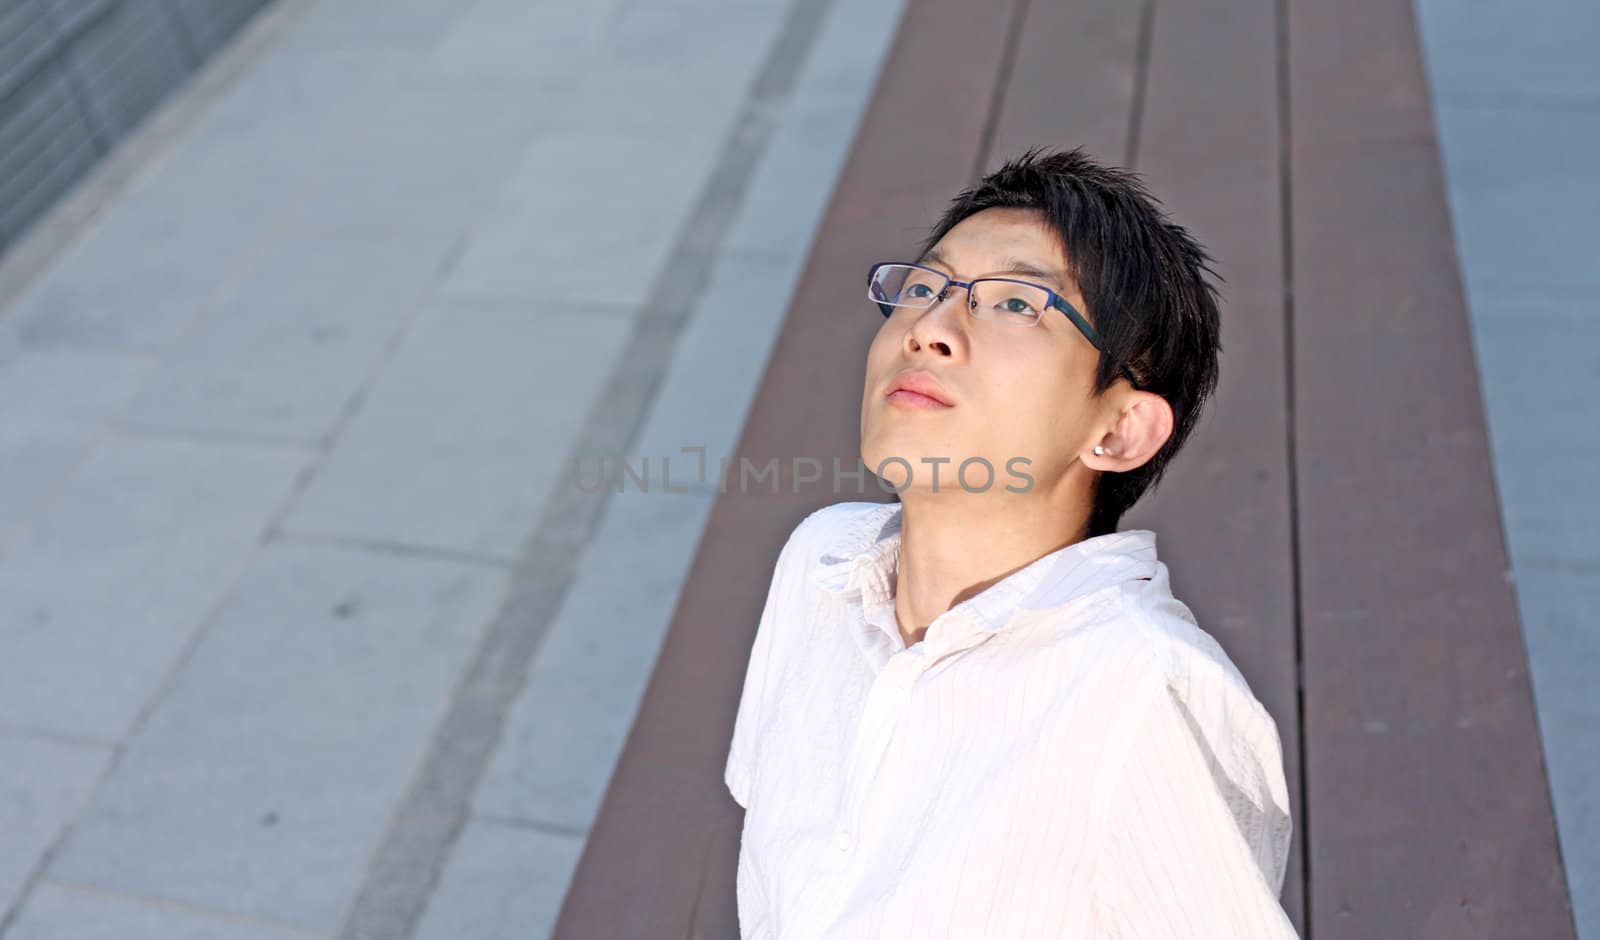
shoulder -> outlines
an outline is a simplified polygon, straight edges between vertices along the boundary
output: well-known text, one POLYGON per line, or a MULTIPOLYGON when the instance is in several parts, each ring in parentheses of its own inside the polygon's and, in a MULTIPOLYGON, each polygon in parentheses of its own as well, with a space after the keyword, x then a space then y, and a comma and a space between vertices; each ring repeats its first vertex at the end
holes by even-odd
POLYGON ((1212 634, 1201 627, 1189 607, 1171 594, 1166 566, 1158 563, 1151 579, 1130 581, 1121 586, 1115 613, 1133 654, 1143 657, 1152 668, 1152 673, 1182 701, 1198 695, 1221 696, 1235 701, 1238 706, 1271 722, 1270 718, 1230 656, 1212 634))
POLYGON ((791 534, 791 538, 804 534, 809 537, 832 535, 846 536, 862 530, 874 520, 880 520, 895 510, 895 504, 870 501, 843 501, 821 507, 808 514, 797 524, 791 534))
POLYGON ((1130 581, 1120 588, 1115 620, 1123 655, 1135 661, 1140 695, 1153 707, 1180 712, 1198 742, 1220 762, 1218 769, 1229 776, 1254 778, 1257 786, 1281 787, 1283 773, 1281 741, 1276 723, 1220 643, 1200 625, 1188 607, 1171 594, 1166 567, 1159 563, 1151 579, 1130 581))
MULTIPOLYGON (((1130 736, 1125 743, 1131 756, 1154 749, 1162 753, 1147 755, 1146 760, 1170 767, 1173 748, 1195 755, 1189 782, 1169 781, 1175 787, 1190 787, 1197 780, 1208 779, 1238 825, 1261 868, 1274 886, 1282 885, 1292 825, 1280 734, 1275 721, 1217 640, 1201 627, 1187 607, 1170 594, 1164 566, 1147 581, 1132 581, 1122 587, 1118 623, 1131 657, 1145 668, 1138 668, 1130 736)), ((1137 758, 1123 764, 1124 771, 1139 764, 1137 758)))
POLYGON ((835 503, 813 510, 792 527, 772 564, 768 603, 790 607, 818 602, 810 589, 824 565, 842 559, 834 554, 848 555, 864 544, 868 532, 875 532, 896 504, 862 502, 835 503))
POLYGON ((878 528, 895 510, 897 504, 866 501, 845 501, 817 508, 799 521, 791 531, 782 549, 782 554, 795 564, 814 562, 828 550, 863 545, 875 536, 878 528))

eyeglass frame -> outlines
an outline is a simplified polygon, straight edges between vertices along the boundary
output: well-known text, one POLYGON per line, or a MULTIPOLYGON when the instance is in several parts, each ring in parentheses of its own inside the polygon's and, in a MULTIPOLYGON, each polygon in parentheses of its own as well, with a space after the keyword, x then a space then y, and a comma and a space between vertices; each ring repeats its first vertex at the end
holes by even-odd
MULTIPOLYGON (((989 281, 1016 283, 1044 291, 1049 297, 1048 306, 1061 311, 1101 355, 1109 355, 1097 333, 1087 319, 1056 291, 1044 285, 1022 279, 1006 277, 985 277, 963 282, 926 265, 904 262, 880 262, 871 266, 868 273, 868 298, 879 307, 886 319, 894 307, 905 307, 909 309, 930 309, 943 302, 952 286, 966 289, 968 313, 975 309, 971 288, 975 283, 989 281), (878 270, 888 266, 909 267, 929 272, 944 279, 945 284, 933 297, 931 303, 920 307, 907 304, 895 304, 882 301, 872 295, 871 289, 878 270)), ((1125 363, 1118 363, 1118 370, 1136 390, 1145 390, 1125 363)), ((1030 326, 1040 322, 1037 317, 1030 326)))

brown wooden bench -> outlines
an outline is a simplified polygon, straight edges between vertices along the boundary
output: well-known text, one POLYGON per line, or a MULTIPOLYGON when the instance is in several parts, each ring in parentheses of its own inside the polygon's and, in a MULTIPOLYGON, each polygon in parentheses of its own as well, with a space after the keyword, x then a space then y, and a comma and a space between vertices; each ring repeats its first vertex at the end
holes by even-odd
MULTIPOLYGON (((1294 853, 1282 900, 1306 937, 1572 937, 1573 931, 1498 513, 1481 407, 1411 0, 1211 0, 1188 2, 912 0, 810 254, 737 452, 757 463, 803 455, 854 464, 865 349, 877 326, 860 293, 867 264, 909 249, 947 199, 989 167, 1031 145, 1085 146, 1107 161, 1133 166, 1218 258, 1225 281, 1222 384, 1200 428, 1164 483, 1123 524, 1156 529, 1178 593, 1231 655, 1280 725, 1295 820, 1294 853), (942 120, 897 120, 920 111, 942 120)), ((717 500, 654 672, 555 929, 557 938, 737 937, 734 880, 741 812, 721 779, 746 660, 776 554, 793 525, 819 505, 883 493, 838 494, 822 483, 792 493, 786 473, 776 496, 728 491, 717 500)))

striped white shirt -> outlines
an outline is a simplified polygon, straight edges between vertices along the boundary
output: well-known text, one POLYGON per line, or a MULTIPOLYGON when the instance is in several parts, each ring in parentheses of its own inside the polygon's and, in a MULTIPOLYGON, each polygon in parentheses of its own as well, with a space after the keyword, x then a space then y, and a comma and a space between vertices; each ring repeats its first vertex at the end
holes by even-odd
POLYGON ((1227 655, 1172 594, 1149 529, 1092 537, 1046 555, 935 618, 919 643, 904 647, 893 610, 901 515, 899 503, 845 502, 819 509, 796 527, 781 551, 754 641, 725 770, 726 785, 745 811, 737 873, 738 918, 744 940, 958 937, 1284 938, 1296 935, 1278 900, 1287 864, 1291 827, 1278 729, 1227 655))

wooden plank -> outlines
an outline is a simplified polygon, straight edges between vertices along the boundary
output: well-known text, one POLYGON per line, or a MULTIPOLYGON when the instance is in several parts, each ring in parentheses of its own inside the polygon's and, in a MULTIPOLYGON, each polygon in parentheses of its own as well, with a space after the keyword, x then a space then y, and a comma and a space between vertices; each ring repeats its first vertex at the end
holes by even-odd
POLYGON ((996 169, 1003 161, 1035 146, 1066 147, 1082 146, 1096 158, 1114 164, 1125 164, 1138 83, 1143 3, 1131 3, 1126 0, 1078 0, 1072 3, 1030 2, 1004 92, 995 117, 994 139, 985 157, 985 168, 996 169))
POLYGON ((1282 188, 1276 0, 1212 0, 1206 4, 1167 1, 1155 4, 1134 164, 1174 216, 1209 248, 1222 279, 1222 353, 1219 386, 1193 435, 1162 483, 1129 514, 1123 526, 1156 529, 1159 552, 1171 569, 1174 589, 1233 659, 1277 722, 1295 826, 1281 902, 1303 934, 1305 818, 1300 785, 1300 727, 1288 430, 1282 188))
POLYGON ((1294 418, 1305 682, 1306 762, 1311 843, 1309 908, 1311 932, 1315 937, 1570 937, 1574 936, 1493 484, 1482 407, 1410 0, 1288 1, 1294 418))
POLYGON ((881 320, 863 298, 865 273, 871 261, 909 250, 932 220, 931 213, 967 182, 976 165, 1005 47, 1012 5, 980 7, 962 0, 911 0, 809 256, 736 454, 758 465, 777 457, 784 472, 778 496, 729 488, 714 507, 639 711, 578 866, 553 935, 564 940, 658 936, 737 937, 731 873, 742 812, 721 780, 746 662, 777 554, 792 527, 812 509, 848 498, 887 498, 868 478, 866 494, 833 491, 831 476, 793 493, 790 458, 804 456, 854 467, 859 456, 858 423, 866 350, 881 320))

